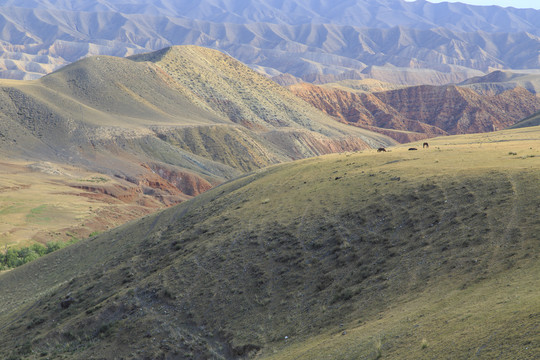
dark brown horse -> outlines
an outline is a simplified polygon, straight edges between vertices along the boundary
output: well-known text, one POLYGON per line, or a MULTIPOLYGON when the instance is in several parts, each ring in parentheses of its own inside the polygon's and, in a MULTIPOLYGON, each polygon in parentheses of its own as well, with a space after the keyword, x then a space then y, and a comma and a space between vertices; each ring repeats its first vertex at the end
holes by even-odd
POLYGON ((429 148, 429 144, 426 142, 423 143, 423 148, 429 148))
POLYGON ((413 147, 408 149, 409 151, 416 150, 418 149, 413 147))
POLYGON ((377 152, 386 152, 386 149, 383 147, 379 148, 378 147, 377 152))

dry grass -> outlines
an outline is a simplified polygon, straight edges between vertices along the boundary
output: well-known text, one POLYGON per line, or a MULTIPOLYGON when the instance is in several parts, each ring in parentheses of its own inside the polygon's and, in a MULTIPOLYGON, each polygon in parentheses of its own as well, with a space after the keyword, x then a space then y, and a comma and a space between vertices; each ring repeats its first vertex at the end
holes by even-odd
POLYGON ((336 89, 346 91, 353 92, 357 94, 364 93, 370 93, 383 91, 400 89, 406 87, 405 85, 398 85, 386 82, 373 79, 364 79, 362 80, 344 80, 332 83, 326 83, 320 86, 325 88, 336 89))
POLYGON ((0 294, 0 356, 35 358, 44 353, 49 357, 92 358, 159 358, 163 357, 226 358, 251 357, 280 359, 473 358, 537 358, 539 348, 538 328, 540 224, 537 220, 540 176, 539 129, 532 128, 490 134, 433 139, 428 150, 408 151, 409 144, 381 154, 372 149, 361 153, 332 155, 273 166, 219 186, 183 204, 74 245, 0 276, 0 288, 11 290, 0 294), (69 309, 61 310, 58 302, 68 294, 77 299, 69 309))
POLYGON ((100 231, 117 226, 125 222, 148 213, 154 209, 125 203, 109 195, 97 193, 91 189, 86 190, 73 187, 109 184, 118 184, 118 180, 99 174, 72 167, 47 163, 5 162, 0 163, 0 182, 3 186, 0 190, 0 248, 27 246, 37 242, 42 243, 53 241, 68 241, 74 238, 83 238, 96 231, 100 231), (114 214, 116 215, 103 218, 103 214, 114 214))

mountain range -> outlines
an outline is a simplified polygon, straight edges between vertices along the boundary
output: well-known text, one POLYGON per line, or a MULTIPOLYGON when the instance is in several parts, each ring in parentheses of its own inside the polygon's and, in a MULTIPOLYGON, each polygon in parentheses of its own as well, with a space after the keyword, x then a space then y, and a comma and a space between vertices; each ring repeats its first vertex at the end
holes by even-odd
POLYGON ((439 84, 454 83, 498 69, 540 69, 538 54, 540 50, 540 10, 474 6, 449 3, 434 4, 424 1, 385 0, 374 2, 365 0, 345 1, 336 6, 334 1, 279 1, 275 0, 225 1, 209 0, 197 1, 116 1, 112 0, 88 1, 33 0, 29 1, 4 1, 0 7, 0 27, 2 31, 0 74, 3 78, 34 79, 85 56, 101 54, 123 56, 159 49, 173 45, 190 44, 214 48, 224 51, 253 68, 270 76, 289 74, 309 82, 326 82, 347 79, 374 78, 400 84, 439 84))

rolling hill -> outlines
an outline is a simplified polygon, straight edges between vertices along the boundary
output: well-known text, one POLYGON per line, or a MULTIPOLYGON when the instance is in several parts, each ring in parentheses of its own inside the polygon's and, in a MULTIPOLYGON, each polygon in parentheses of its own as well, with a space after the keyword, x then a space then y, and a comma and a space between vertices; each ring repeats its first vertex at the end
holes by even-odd
POLYGON ((290 74, 309 82, 331 82, 339 80, 373 78, 389 82, 408 85, 457 83, 474 76, 481 76, 495 69, 539 69, 538 53, 540 46, 540 10, 444 3, 433 4, 426 1, 382 0, 375 2, 366 0, 346 1, 336 6, 335 1, 282 1, 272 0, 228 1, 206 0, 197 2, 196 7, 192 1, 136 0, 65 1, 55 0, 3 1, 0 7, 0 28, 2 35, 0 62, 0 77, 17 79, 34 79, 84 57, 92 55, 126 56, 155 50, 174 45, 199 45, 224 51, 253 68, 270 76, 290 74))
MULTIPOLYGON (((108 211, 125 213, 124 205, 129 203, 131 217, 182 201, 243 173, 276 163, 334 152, 358 150, 393 144, 393 140, 384 136, 340 124, 265 77, 226 55, 214 50, 188 46, 170 48, 132 58, 102 56, 86 58, 38 80, 30 81, 3 80, 0 84, 0 150, 7 167, 25 172, 29 176, 44 176, 44 182, 55 176, 55 185, 48 190, 50 194, 69 193, 74 196, 82 195, 89 216, 96 217, 86 203, 89 196, 101 201, 99 207, 118 204, 108 211)), ((57 206, 52 203, 19 206, 21 201, 7 197, 2 209, 13 208, 17 217, 28 218, 29 211, 42 205, 57 206)), ((2 243, 12 244, 14 239, 29 241, 14 236, 19 230, 10 218, 3 223, 2 243)), ((35 181, 24 181, 22 173, 10 188, 21 189, 20 195, 35 181)), ((86 227, 87 221, 81 218, 72 224, 87 234, 97 230, 86 227)), ((44 237, 67 237, 62 227, 44 237)), ((16 221, 41 231, 34 223, 16 221)))
POLYGON ((538 112, 524 119, 510 127, 511 128, 518 128, 536 126, 540 125, 540 112, 538 112))
POLYGON ((383 154, 370 150, 307 159, 258 170, 214 188, 182 204, 125 225, 46 256, 0 276, 0 318, 0 357, 33 359, 46 358, 97 359, 107 358, 148 359, 167 358, 354 359, 509 358, 534 359, 540 355, 539 320, 539 233, 538 208, 540 172, 540 129, 533 127, 502 132, 430 139, 430 148, 408 152, 410 145, 393 147, 383 154))

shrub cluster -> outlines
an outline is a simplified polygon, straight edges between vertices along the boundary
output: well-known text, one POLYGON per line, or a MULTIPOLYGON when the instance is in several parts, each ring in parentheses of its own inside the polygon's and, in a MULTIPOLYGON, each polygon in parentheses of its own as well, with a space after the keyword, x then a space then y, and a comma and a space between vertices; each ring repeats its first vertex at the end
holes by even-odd
POLYGON ((5 270, 17 267, 34 260, 42 256, 60 249, 72 243, 73 241, 65 243, 63 242, 50 242, 45 245, 39 244, 34 244, 28 247, 17 249, 7 249, 4 253, 0 253, 0 270, 5 270))

